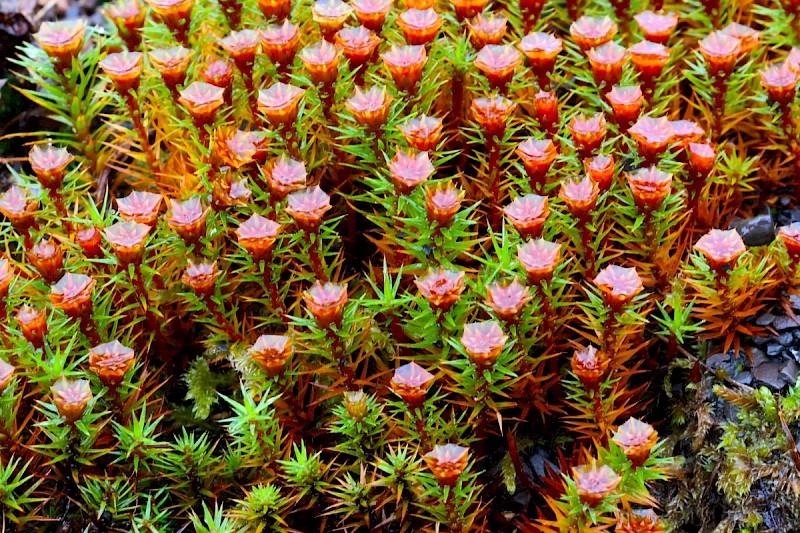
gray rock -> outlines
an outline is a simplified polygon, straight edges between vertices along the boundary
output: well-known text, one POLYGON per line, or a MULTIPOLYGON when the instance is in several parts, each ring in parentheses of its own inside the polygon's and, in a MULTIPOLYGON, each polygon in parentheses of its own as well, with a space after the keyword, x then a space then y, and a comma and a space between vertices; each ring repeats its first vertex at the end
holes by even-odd
POLYGON ((752 369, 752 374, 754 378, 772 389, 776 391, 784 387, 786 383, 784 378, 781 373, 783 363, 779 362, 768 362, 752 369))
POLYGON ((775 225, 771 214, 768 212, 749 219, 734 218, 730 223, 729 228, 736 229, 747 246, 762 246, 771 243, 775 237, 775 225))
POLYGON ((793 318, 788 316, 778 316, 772 323, 772 327, 777 331, 782 331, 787 329, 796 327, 800 326, 800 322, 793 318))
POLYGON ((751 348, 751 355, 753 361, 752 366, 757 366, 762 363, 767 361, 767 356, 764 351, 758 348, 751 348))
POLYGON ((792 331, 794 332, 793 333, 795 338, 796 339, 800 340, 800 329, 796 329, 792 331))
POLYGON ((752 383, 752 375, 750 371, 742 371, 735 375, 733 379, 741 384, 748 385, 752 383))
POLYGON ((777 342, 786 347, 791 346, 794 342, 794 337, 793 332, 789 331, 784 333, 777 337, 777 342))
POLYGON ((776 343, 772 343, 767 346, 766 354, 771 357, 776 357, 783 351, 784 347, 776 343))
POLYGON ((800 373, 800 365, 793 360, 789 360, 783 367, 781 370, 781 374, 786 380, 790 384, 794 384, 797 380, 798 373, 800 373))
POLYGON ((771 342, 772 338, 770 337, 754 337, 753 336, 752 341, 756 346, 762 346, 770 342, 771 342))
POLYGON ((770 325, 774 321, 776 317, 771 313, 764 313, 756 318, 755 323, 760 326, 766 326, 770 325))
POLYGON ((793 310, 800 310, 800 294, 794 294, 789 296, 788 300, 790 305, 793 310))
POLYGON ((707 365, 711 368, 714 369, 728 365, 730 361, 730 355, 727 353, 717 353, 708 357, 706 360, 707 365))

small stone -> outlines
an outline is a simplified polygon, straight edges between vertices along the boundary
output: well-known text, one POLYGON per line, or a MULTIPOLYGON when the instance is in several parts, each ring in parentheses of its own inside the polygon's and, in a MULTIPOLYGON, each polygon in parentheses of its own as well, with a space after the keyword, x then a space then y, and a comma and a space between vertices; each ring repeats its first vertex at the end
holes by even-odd
POLYGON ((752 341, 756 346, 762 346, 770 342, 771 341, 771 337, 754 337, 753 336, 752 341))
POLYGON ((779 390, 785 386, 785 381, 781 373, 781 368, 784 363, 776 362, 768 362, 756 367, 752 371, 753 377, 774 390, 779 390))
POLYGON ((789 360, 783 367, 781 370, 781 374, 790 384, 794 384, 797 380, 798 373, 800 373, 800 366, 793 360, 789 360))
POLYGON ((792 309, 795 310, 800 310, 800 294, 794 294, 789 296, 789 303, 792 309))
POLYGON ((767 346, 766 354, 770 357, 776 357, 783 351, 784 347, 776 343, 772 343, 767 346))
POLYGON ((733 379, 738 382, 744 385, 749 385, 752 381, 752 375, 750 371, 742 371, 735 375, 733 379))
POLYGON ((792 345, 794 341, 794 337, 793 332, 789 331, 784 333, 777 337, 777 342, 786 347, 792 345))
POLYGON ((764 351, 758 348, 752 348, 750 351, 750 355, 752 359, 752 366, 757 366, 768 360, 767 356, 764 351))
POLYGON ((725 366, 730 362, 730 355, 727 353, 717 353, 708 357, 706 361, 707 365, 712 369, 716 369, 720 367, 725 366))
POLYGON ((795 338, 796 339, 800 340, 800 329, 796 329, 792 331, 795 338))
POLYGON ((787 329, 796 327, 800 326, 800 322, 793 318, 788 316, 779 316, 773 321, 772 326, 776 331, 782 331, 787 329))
POLYGON ((734 218, 729 225, 729 229, 736 229, 741 236, 746 246, 763 246, 768 244, 774 240, 775 236, 775 227, 771 214, 767 213, 748 219, 734 218))
POLYGON ((793 222, 800 222, 800 208, 794 208, 789 211, 790 221, 793 222))
POLYGON ((764 313, 756 318, 755 323, 760 326, 768 326, 774 321, 776 317, 771 313, 764 313))

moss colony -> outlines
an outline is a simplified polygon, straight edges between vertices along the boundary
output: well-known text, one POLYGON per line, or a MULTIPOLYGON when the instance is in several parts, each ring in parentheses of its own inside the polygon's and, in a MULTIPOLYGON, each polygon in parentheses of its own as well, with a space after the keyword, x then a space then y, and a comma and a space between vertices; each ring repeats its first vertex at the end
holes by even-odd
POLYGON ((0 297, 0 499, 4 531, 145 532, 381 532, 796 531, 800 526, 800 457, 795 442, 800 420, 795 339, 800 241, 800 153, 794 98, 800 71, 798 1, 578 2, 455 0, 257 0, 123 0, 105 6, 103 27, 77 19, 44 23, 13 59, 14 87, 50 117, 25 137, 27 158, 8 158, 12 182, 0 195, 0 297), (746 229, 766 216, 766 239, 746 229))

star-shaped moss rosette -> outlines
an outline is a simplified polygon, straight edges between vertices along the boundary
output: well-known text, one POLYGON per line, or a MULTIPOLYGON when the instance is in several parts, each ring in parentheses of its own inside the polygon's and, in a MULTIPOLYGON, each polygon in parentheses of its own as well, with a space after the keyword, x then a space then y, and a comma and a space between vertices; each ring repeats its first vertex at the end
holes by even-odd
POLYGON ((393 45, 388 51, 381 54, 380 56, 394 83, 396 88, 402 91, 409 91, 418 85, 422 77, 422 72, 427 60, 427 53, 424 46, 420 45, 413 45, 401 46, 393 45))
POLYGON ((795 259, 800 258, 800 222, 795 222, 781 227, 778 232, 778 237, 783 243, 790 256, 795 259))
POLYGON ((138 89, 143 66, 143 54, 139 52, 130 52, 126 51, 107 55, 99 64, 103 71, 111 78, 121 95, 138 89))
POLYGON ((486 137, 489 138, 493 137, 502 138, 504 132, 509 119, 516 109, 516 103, 503 96, 498 95, 490 97, 481 97, 473 99, 470 106, 470 112, 472 117, 482 128, 486 137))
POLYGON ((96 374, 104 385, 111 387, 118 387, 122 382, 125 375, 132 367, 134 363, 134 350, 125 346, 117 340, 98 345, 90 349, 89 354, 89 369, 96 374))
POLYGON ((635 418, 630 418, 624 424, 620 425, 611 440, 620 447, 635 468, 641 467, 649 457, 652 449, 655 447, 658 441, 658 434, 652 426, 635 418))
POLYGON ((426 275, 421 278, 417 278, 415 282, 420 294, 430 305, 434 309, 444 311, 449 310, 455 302, 459 300, 465 288, 464 281, 465 276, 464 272, 440 268, 429 271, 426 275))
POLYGON ((154 66, 161 76, 165 84, 176 97, 178 97, 177 86, 183 84, 185 80, 188 67, 192 59, 192 50, 179 46, 149 50, 148 56, 153 67, 154 66))
POLYGON ((288 18, 291 14, 292 4, 292 0, 257 0, 257 6, 264 16, 268 19, 276 19, 279 21, 288 18))
POLYGON ((300 41, 300 29, 298 25, 294 24, 288 20, 284 20, 282 24, 271 24, 265 27, 260 30, 262 52, 276 65, 285 66, 291 65, 296 54, 297 47, 300 41))
POLYGON ((106 240, 112 248, 121 264, 134 264, 140 261, 145 249, 145 244, 150 234, 150 226, 136 222, 118 222, 103 230, 106 240))
POLYGON ((400 13, 397 19, 397 24, 401 29, 403 33, 405 41, 410 45, 425 45, 434 41, 444 22, 437 12, 433 8, 419 9, 412 8, 400 13))
POLYGON ((576 44, 585 50, 596 48, 610 41, 617 34, 618 30, 617 24, 607 16, 600 17, 586 16, 582 16, 570 25, 569 32, 576 44))
POLYGON ((431 116, 423 115, 419 117, 411 119, 399 126, 399 128, 410 147, 420 151, 430 151, 436 149, 440 140, 443 128, 443 119, 431 116))
POLYGON ((346 20, 350 17, 353 12, 352 7, 340 0, 317 0, 312 7, 312 18, 319 26, 321 32, 326 40, 332 40, 334 34, 344 27, 346 20))
POLYGON ((293 159, 285 155, 281 155, 264 167, 264 174, 268 190, 278 201, 282 200, 291 193, 305 189, 306 187, 307 174, 304 162, 293 159))
POLYGON ((234 62, 239 70, 244 73, 249 73, 255 60, 256 54, 258 53, 261 40, 261 36, 258 31, 250 29, 233 31, 226 37, 218 41, 220 45, 234 62))
POLYGON ((651 80, 661 75, 663 69, 669 61, 670 57, 670 49, 661 44, 645 40, 635 44, 628 49, 632 62, 637 71, 646 80, 651 80))
POLYGON ((572 371, 578 378, 586 390, 596 391, 607 372, 610 364, 610 359, 605 352, 600 351, 593 346, 588 346, 578 350, 575 350, 570 361, 570 366, 572 371))
POLYGON ((232 63, 228 60, 224 59, 217 59, 210 62, 206 68, 201 72, 202 81, 223 89, 225 90, 224 95, 226 106, 231 104, 229 93, 234 72, 232 63))
POLYGON ((52 401, 56 407, 60 416, 64 418, 68 424, 73 424, 77 421, 82 418, 87 408, 93 397, 90 387, 89 381, 84 379, 72 380, 62 378, 51 387, 52 401))
POLYGON ((646 40, 659 44, 666 45, 669 39, 673 34, 679 20, 679 14, 661 11, 657 12, 646 10, 633 17, 643 34, 646 40))
POLYGON ((483 11, 489 0, 450 0, 455 12, 456 16, 459 21, 463 21, 474 17, 483 11))
POLYGON ((591 66, 595 82, 599 84, 603 83, 607 86, 612 86, 621 80, 622 70, 630 55, 625 47, 614 42, 610 41, 600 46, 591 49, 586 52, 588 58, 591 66))
POLYGON ((362 26, 343 28, 336 33, 335 40, 335 44, 342 49, 343 54, 348 60, 351 71, 365 64, 369 60, 380 43, 382 39, 370 30, 362 26))
POLYGON ((580 501, 592 507, 597 507, 606 498, 612 495, 616 490, 622 479, 612 468, 606 465, 599 465, 594 460, 589 464, 572 468, 572 476, 580 501))
POLYGON ((528 280, 535 285, 551 279, 554 271, 560 262, 562 245, 540 238, 529 241, 522 245, 518 246, 517 256, 520 264, 528 275, 528 280))
POLYGON ((382 29, 387 15, 391 12, 392 6, 392 0, 352 0, 351 5, 360 24, 373 32, 380 33, 382 29))
POLYGON ((435 379, 434 375, 416 363, 411 362, 397 368, 394 373, 390 383, 392 390, 399 396, 412 408, 417 408, 421 407, 427 395, 428 390, 435 379))
POLYGON ((192 289, 197 295, 202 296, 210 295, 213 291, 217 280, 222 274, 217 265, 217 261, 210 261, 204 260, 196 262, 189 258, 188 264, 181 277, 181 281, 192 289))
POLYGON ((614 528, 615 533, 664 533, 664 528, 659 518, 652 509, 637 509, 632 511, 624 513, 620 513, 614 528))
POLYGON ((146 9, 140 4, 138 0, 120 0, 109 4, 105 10, 105 14, 111 21, 115 25, 120 36, 124 41, 128 50, 133 51, 138 49, 141 43, 141 30, 144 25, 146 18, 146 9))
POLYGON ((136 222, 152 226, 156 223, 163 200, 163 196, 160 194, 140 191, 134 191, 127 196, 117 199, 117 208, 121 218, 126 221, 131 222, 136 222))
POLYGON ((563 49, 563 44, 561 39, 549 33, 541 32, 532 32, 522 38, 518 46, 521 52, 525 55, 532 70, 538 76, 540 88, 544 88, 543 84, 554 70, 556 59, 563 49))
POLYGON ((286 210, 300 228, 304 231, 312 233, 317 231, 323 220, 325 213, 331 209, 330 196, 326 193, 318 186, 317 186, 294 192, 288 195, 288 199, 286 210))
POLYGON ((439 183, 427 186, 425 189, 426 203, 426 211, 428 220, 440 226, 448 226, 452 220, 459 211, 466 192, 449 183, 443 184, 439 183))
POLYGON ((38 210, 39 202, 35 199, 30 197, 28 191, 15 184, 9 187, 4 193, 0 194, 0 214, 4 215, 15 228, 21 231, 25 231, 34 224, 36 211, 38 210))
POLYGON ((503 209, 505 214, 523 238, 535 238, 540 236, 542 229, 550 213, 547 197, 534 194, 530 194, 520 197, 514 200, 507 206, 503 209))
POLYGON ((601 291, 606 302, 613 310, 618 312, 624 305, 628 303, 643 290, 643 283, 635 268, 630 267, 622 267, 615 265, 608 265, 595 276, 594 283, 601 291))
POLYGON ((39 273, 42 278, 49 283, 55 283, 63 274, 62 270, 64 263, 63 249, 59 242, 54 239, 45 238, 39 241, 29 250, 26 255, 30 263, 39 273))
POLYGON ((287 362, 294 352, 293 346, 289 337, 285 335, 275 335, 269 334, 259 336, 255 343, 248 351, 249 355, 266 371, 269 376, 274 377, 281 375, 284 372, 287 362))
POLYGON ((16 321, 25 339, 29 342, 36 348, 42 348, 44 345, 44 338, 46 337, 48 329, 47 324, 47 316, 44 310, 38 309, 25 303, 17 312, 15 316, 16 321))
POLYGON ((683 148, 692 142, 700 141, 706 137, 706 132, 700 125, 693 121, 687 120, 676 120, 674 121, 670 121, 674 134, 673 141, 676 148, 683 148))
POLYGON ((600 190, 596 182, 587 174, 581 180, 573 179, 569 179, 563 182, 558 196, 564 201, 572 215, 579 219, 585 219, 594 209, 596 205, 600 190))
POLYGON ((52 22, 43 22, 38 32, 34 34, 34 38, 50 58, 54 60, 58 68, 68 68, 73 58, 77 57, 83 47, 86 30, 85 21, 81 18, 71 20, 52 22))
POLYGON ((731 22, 719 31, 723 34, 738 39, 741 45, 742 54, 748 54, 757 48, 761 36, 761 32, 749 26, 735 22, 731 22))
POLYGON ((338 76, 339 59, 342 53, 341 49, 325 40, 321 40, 314 44, 307 46, 298 54, 312 82, 318 85, 329 85, 333 83, 338 76))
POLYGON ((102 257, 104 253, 101 245, 103 240, 101 231, 95 226, 89 226, 79 230, 75 234, 75 242, 81 249, 86 258, 91 259, 102 257))
POLYGON ((479 50, 488 45, 497 45, 501 44, 507 30, 508 18, 493 14, 485 15, 481 13, 467 23, 470 32, 471 40, 475 48, 479 50))
POLYGON ((603 154, 588 158, 583 160, 584 168, 587 174, 597 185, 601 192, 609 189, 612 183, 614 177, 615 165, 614 157, 611 155, 601 155, 603 154))
POLYGON ((714 31, 706 37, 698 42, 698 50, 705 59, 711 72, 716 75, 723 75, 731 73, 736 62, 742 53, 742 47, 741 40, 735 37, 719 31, 714 31))
POLYGON ((628 133, 637 143, 639 147, 639 153, 649 162, 654 162, 655 157, 664 152, 669 146, 674 139, 675 133, 671 123, 666 117, 650 117, 644 116, 639 118, 633 126, 628 129, 628 133))
POLYGON ((636 204, 641 209, 651 210, 657 208, 666 198, 670 193, 672 189, 672 174, 658 169, 656 166, 649 166, 626 174, 627 181, 636 204))
POLYGON ((340 325, 343 316, 344 308, 349 299, 346 284, 330 282, 323 283, 318 281, 313 284, 309 290, 304 293, 303 298, 307 309, 315 319, 319 328, 328 328, 331 324, 340 325))
POLYGON ((624 128, 628 127, 638 120, 644 99, 643 94, 639 85, 621 86, 615 85, 605 96, 612 108, 614 119, 618 125, 624 128))
POLYGON ((460 340, 465 351, 469 356, 471 362, 480 367, 485 367, 493 365, 505 346, 508 336, 504 334, 500 325, 496 320, 488 320, 490 321, 477 322, 465 324, 462 336, 460 340))
POLYGON ((83 274, 67 273, 52 287, 49 297, 53 307, 63 310, 69 316, 75 318, 91 315, 92 305, 92 293, 97 280, 83 274))
POLYGON ((514 151, 520 158, 526 171, 533 190, 537 192, 543 192, 542 189, 546 182, 546 176, 558 154, 558 150, 554 142, 549 139, 537 140, 532 138, 528 138, 520 143, 514 151))
POLYGON ((441 445, 435 446, 434 449, 423 456, 425 462, 436 478, 440 485, 451 487, 455 486, 456 482, 468 465, 469 457, 469 448, 451 444, 441 445))
POLYGON ((258 109, 274 127, 291 126, 296 120, 299 109, 299 103, 306 91, 293 85, 278 82, 266 89, 259 90, 258 99, 258 109))
POLYGON ((788 62, 780 62, 776 64, 770 65, 759 71, 762 86, 766 89, 770 100, 779 104, 785 106, 793 102, 796 94, 796 87, 799 80, 800 82, 800 72, 791 68, 788 62))
POLYGON ((522 57, 519 51, 515 48, 509 45, 485 45, 478 53, 474 62, 475 66, 486 76, 489 82, 492 87, 505 88, 512 78, 516 70, 522 63, 522 57))
POLYGON ((29 153, 28 160, 40 183, 45 187, 52 190, 58 189, 62 184, 66 171, 67 166, 74 160, 74 156, 69 153, 66 148, 40 145, 35 145, 29 153))
POLYGON ((589 115, 580 113, 571 119, 567 127, 579 152, 584 156, 588 156, 598 148, 602 143, 607 131, 607 127, 604 113, 598 113, 589 115))
POLYGON ((262 216, 254 213, 236 229, 236 233, 239 244, 252 256, 255 261, 263 260, 268 258, 273 248, 282 228, 281 224, 262 216))
POLYGON ((224 89, 215 86, 204 82, 196 81, 191 83, 188 87, 180 91, 179 103, 188 111, 196 125, 200 128, 213 122, 218 110, 225 104, 224 93, 224 89))
POLYGON ((419 152, 415 153, 402 150, 398 150, 395 155, 388 163, 390 177, 399 195, 400 194, 409 194, 414 188, 428 180, 434 174, 435 169, 430 160, 427 152, 419 152))
POLYGON ((532 296, 526 286, 520 283, 515 276, 509 283, 496 282, 488 286, 486 295, 485 304, 490 307, 497 318, 506 322, 513 323, 517 321, 523 309, 532 298, 532 296))
POLYGON ((171 201, 171 212, 167 219, 167 224, 189 244, 197 244, 206 234, 207 217, 210 210, 209 206, 204 206, 202 201, 199 196, 193 196, 183 202, 175 200, 171 201))
POLYGON ((720 271, 736 262, 737 259, 746 252, 746 247, 740 235, 735 229, 729 230, 712 229, 700 238, 694 245, 694 249, 700 252, 706 259, 710 267, 716 271, 720 271))
POLYGON ((384 125, 390 109, 391 97, 384 87, 373 86, 366 91, 356 85, 354 93, 345 103, 345 107, 353 116, 357 123, 372 130, 378 130, 384 125))

